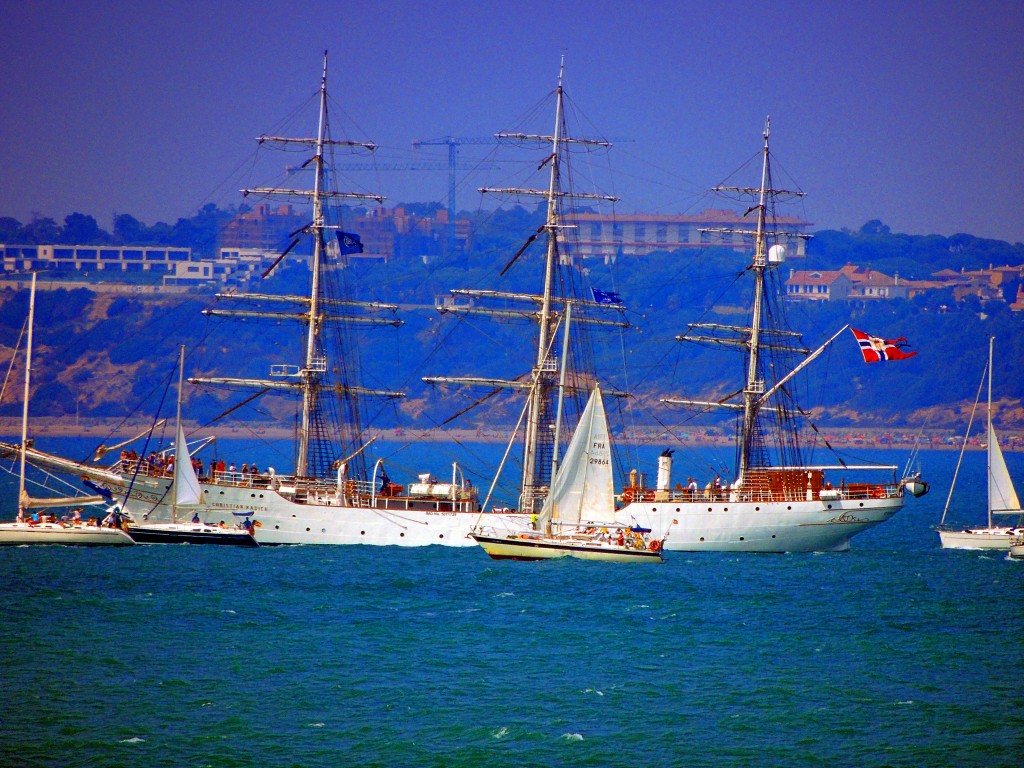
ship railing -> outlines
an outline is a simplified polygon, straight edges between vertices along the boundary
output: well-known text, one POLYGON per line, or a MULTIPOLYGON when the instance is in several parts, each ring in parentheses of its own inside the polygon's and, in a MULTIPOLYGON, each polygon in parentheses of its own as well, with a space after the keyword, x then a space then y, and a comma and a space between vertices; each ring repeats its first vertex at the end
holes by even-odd
POLYGON ((152 463, 146 460, 138 459, 134 460, 128 459, 122 459, 119 463, 120 470, 123 474, 132 475, 137 474, 141 476, 152 477, 167 477, 173 475, 173 464, 165 466, 152 463))
POLYGON ((248 487, 267 488, 270 484, 271 476, 267 473, 256 474, 245 472, 225 470, 226 471, 215 471, 212 475, 212 480, 215 484, 248 487))
POLYGON ((878 499, 883 498, 893 498, 899 496, 899 488, 897 484, 893 483, 876 484, 870 483, 851 483, 841 485, 837 488, 822 490, 822 498, 827 500, 833 494, 838 498, 844 500, 878 499))
MULTIPOLYGON (((755 484, 738 489, 722 488, 699 488, 693 492, 689 489, 657 490, 649 488, 629 489, 623 495, 623 502, 635 501, 673 503, 699 503, 727 501, 737 503, 799 502, 808 500, 806 489, 784 488, 774 491, 766 485, 755 484)), ((816 492, 812 490, 812 498, 819 498, 823 501, 892 498, 899 496, 898 484, 855 483, 842 485, 834 488, 826 485, 816 492)))

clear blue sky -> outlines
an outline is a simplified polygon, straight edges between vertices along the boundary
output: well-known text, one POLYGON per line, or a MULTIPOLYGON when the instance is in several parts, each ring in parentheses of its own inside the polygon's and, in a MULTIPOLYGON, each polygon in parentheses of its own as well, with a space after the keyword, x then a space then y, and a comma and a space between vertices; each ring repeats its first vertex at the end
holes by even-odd
MULTIPOLYGON (((379 144, 378 162, 444 159, 443 149, 412 151, 411 140, 447 135, 486 136, 509 127, 554 88, 560 54, 566 53, 566 88, 586 117, 606 136, 629 137, 610 154, 621 211, 691 212, 711 204, 698 193, 721 181, 757 151, 765 114, 772 115, 774 152, 788 175, 809 195, 799 212, 819 227, 857 227, 878 217, 895 230, 914 234, 962 232, 1024 242, 1024 1, 957 2, 614 2, 610 0, 389 2, 67 2, 0 0, 0 213, 26 222, 34 212, 60 220, 73 210, 92 214, 107 228, 114 212, 131 213, 149 224, 189 215, 206 202, 239 203, 230 175, 249 157, 255 136, 271 129, 316 90, 323 49, 330 49, 332 94, 364 135, 379 144)), ((445 172, 385 172, 366 186, 382 187, 390 202, 446 200, 445 172)), ((477 208, 473 189, 488 181, 484 174, 460 186, 459 208, 477 208)), ((482 157, 486 147, 464 147, 463 158, 482 157)))

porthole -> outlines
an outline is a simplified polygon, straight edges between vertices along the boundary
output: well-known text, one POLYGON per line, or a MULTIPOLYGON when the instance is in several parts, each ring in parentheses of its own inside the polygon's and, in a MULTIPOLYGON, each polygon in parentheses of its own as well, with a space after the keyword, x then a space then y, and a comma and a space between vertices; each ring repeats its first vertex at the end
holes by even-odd
POLYGON ((279 530, 280 528, 280 526, 279 525, 275 525, 275 530, 279 530))
POLYGON ((713 511, 712 507, 708 507, 708 512, 712 512, 713 511))
POLYGON ((439 539, 443 540, 445 535, 441 534, 439 535, 439 539))
POLYGON ((403 531, 401 534, 400 532, 400 537, 404 537, 405 535, 405 534, 403 531))
POLYGON ((792 510, 792 506, 787 506, 787 510, 792 510))
POLYGON ((759 512, 760 511, 760 507, 758 505, 756 508, 755 506, 755 511, 759 512))
POLYGON ((677 513, 681 511, 681 510, 678 506, 675 510, 677 513))
POLYGON ((321 533, 324 534, 326 534, 326 529, 321 529, 321 533))
POLYGON ((702 542, 706 541, 705 540, 704 537, 700 537, 699 541, 702 542))
POLYGON ((743 536, 741 536, 740 538, 739 536, 739 541, 743 541, 745 540, 743 536))
POLYGON ((651 511, 654 512, 658 511, 657 510, 657 507, 652 507, 651 511))
POLYGON ((773 534, 772 537, 772 539, 775 539, 776 537, 777 536, 773 534))
POLYGON ((365 530, 364 530, 360 532, 361 537, 362 536, 365 536, 365 530))
POLYGON ((264 498, 264 494, 260 493, 262 494, 259 494, 259 498, 264 498))
POLYGON ((310 532, 311 529, 308 526, 305 530, 306 532, 310 532))
POLYGON ((828 504, 827 507, 827 509, 832 509, 832 504, 828 504))
POLYGON ((220 495, 224 495, 224 491, 220 491, 219 493, 220 495))
POLYGON ((723 510, 724 512, 728 512, 728 507, 724 507, 723 510))
POLYGON ((864 506, 864 503, 862 502, 860 502, 859 506, 862 507, 864 506))
POLYGON ((254 493, 250 495, 252 499, 256 497, 256 493, 255 495, 254 493))

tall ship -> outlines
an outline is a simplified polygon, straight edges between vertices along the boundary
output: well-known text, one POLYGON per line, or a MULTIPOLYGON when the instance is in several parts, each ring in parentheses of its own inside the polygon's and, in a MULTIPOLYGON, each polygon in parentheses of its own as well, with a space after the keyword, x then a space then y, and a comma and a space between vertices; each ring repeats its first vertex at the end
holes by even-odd
MULTIPOLYGON (((371 463, 365 404, 372 399, 404 397, 402 392, 373 390, 362 385, 359 374, 360 345, 355 329, 398 324, 395 305, 360 302, 347 297, 340 274, 345 256, 358 251, 358 240, 342 229, 341 205, 347 201, 381 197, 331 189, 334 150, 374 150, 374 145, 331 138, 328 117, 327 57, 324 53, 316 136, 309 138, 261 136, 259 143, 310 154, 301 168, 313 175, 311 189, 257 188, 242 191, 247 195, 307 202, 312 208, 312 222, 297 232, 282 257, 304 238, 312 238, 309 295, 242 293, 220 294, 218 298, 239 308, 205 310, 209 315, 297 324, 305 330, 296 363, 274 364, 266 378, 192 377, 189 383, 265 393, 289 393, 300 401, 296 422, 294 471, 290 473, 239 471, 233 467, 211 466, 199 477, 199 500, 194 509, 201 520, 233 524, 243 518, 253 523, 258 544, 332 544, 476 546, 467 535, 479 518, 480 507, 477 494, 456 463, 438 475, 426 471, 404 485, 391 480, 381 460, 371 463)), ((79 477, 106 496, 135 523, 169 523, 174 520, 173 461, 154 463, 129 451, 111 465, 68 460, 25 445, 6 445, 0 445, 6 455, 20 455, 44 470, 79 477)), ((193 460, 193 456, 173 457, 179 463, 193 460)))
MULTIPOLYGON (((593 332, 597 329, 624 329, 631 326, 624 316, 626 307, 613 291, 599 290, 589 283, 586 272, 573 257, 577 231, 573 215, 580 207, 615 203, 617 196, 576 189, 570 164, 574 152, 603 152, 612 145, 609 140, 571 136, 567 119, 563 59, 554 96, 554 127, 549 135, 512 131, 495 134, 498 140, 539 154, 533 187, 486 187, 479 192, 513 199, 538 201, 544 210, 544 223, 529 235, 500 270, 499 278, 518 268, 522 283, 534 290, 451 289, 451 300, 438 307, 441 313, 461 319, 480 318, 532 324, 532 333, 525 343, 533 348, 532 366, 507 379, 465 375, 424 377, 425 382, 444 388, 475 388, 486 391, 477 404, 496 396, 513 394, 512 401, 519 403, 517 421, 496 478, 483 501, 483 508, 490 511, 512 509, 533 519, 541 512, 559 468, 563 443, 571 436, 597 381, 593 332), (516 443, 520 446, 515 496, 510 506, 492 503, 496 486, 516 443)), ((523 517, 510 520, 491 518, 481 523, 494 530, 522 528, 523 517)), ((605 394, 622 397, 623 393, 609 388, 605 394)))
POLYGON ((764 128, 760 184, 756 187, 719 186, 713 190, 749 202, 748 215, 756 216, 755 228, 727 232, 753 241, 753 259, 745 271, 753 283, 746 326, 695 322, 678 339, 742 352, 745 376, 730 396, 711 401, 673 397, 661 399, 667 405, 699 410, 727 410, 735 417, 735 477, 703 484, 672 482, 672 450, 660 455, 656 485, 650 488, 635 480, 622 490, 618 521, 651 528, 653 537, 663 539, 667 550, 775 552, 836 551, 848 549, 852 537, 889 519, 903 507, 907 495, 922 495, 928 487, 917 475, 898 476, 896 466, 807 463, 800 428, 805 413, 795 401, 790 384, 845 328, 814 352, 802 346, 801 335, 786 327, 783 309, 785 243, 799 234, 782 232, 776 225, 776 201, 805 194, 772 188, 769 120, 764 128))

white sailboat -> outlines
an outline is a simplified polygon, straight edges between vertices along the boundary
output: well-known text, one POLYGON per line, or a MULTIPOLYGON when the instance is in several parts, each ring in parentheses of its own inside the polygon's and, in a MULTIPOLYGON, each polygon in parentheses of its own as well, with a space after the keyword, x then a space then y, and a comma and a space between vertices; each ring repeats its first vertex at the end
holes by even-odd
POLYGON ((942 548, 951 549, 984 549, 1009 550, 1020 536, 1024 535, 1024 514, 1002 453, 992 421, 992 387, 994 352, 994 337, 990 337, 988 364, 986 370, 988 382, 987 419, 987 524, 983 527, 965 527, 957 529, 946 527, 945 521, 966 447, 970 426, 967 431, 938 531, 942 548), (995 525, 994 516, 1017 516, 1017 527, 995 525))
MULTIPOLYGON (((404 393, 369 389, 362 385, 359 368, 360 345, 353 329, 402 325, 402 321, 380 315, 397 311, 396 305, 349 300, 339 272, 354 240, 343 230, 340 203, 384 197, 330 189, 333 151, 376 149, 373 144, 331 138, 328 116, 327 56, 325 51, 319 92, 316 136, 309 138, 261 136, 260 147, 310 151, 309 160, 294 170, 313 173, 312 188, 262 187, 244 190, 245 195, 309 203, 313 221, 297 233, 281 259, 305 236, 312 240, 310 291, 304 296, 251 293, 219 294, 220 301, 249 305, 247 309, 210 309, 206 315, 304 326, 304 337, 297 364, 275 364, 266 378, 190 377, 189 383, 294 395, 301 401, 297 422, 295 463, 293 473, 212 471, 199 482, 207 521, 230 522, 236 515, 251 513, 263 524, 255 533, 259 544, 402 545, 476 546, 468 535, 480 512, 477 493, 456 463, 449 477, 439 481, 430 472, 405 485, 389 481, 382 460, 371 463, 367 458, 373 439, 364 434, 368 420, 365 402, 371 398, 402 398, 404 393), (273 309, 290 305, 291 312, 273 309)), ((26 456, 36 466, 86 479, 109 490, 134 520, 150 522, 174 522, 172 478, 141 460, 126 460, 111 466, 70 460, 31 448, 26 456)), ((0 444, 0 453, 11 453, 17 446, 0 444)))
POLYGON ((737 235, 754 242, 753 260, 746 271, 755 280, 748 326, 700 323, 676 339, 743 351, 746 361, 746 377, 736 394, 715 402, 667 397, 661 402, 701 410, 724 408, 734 411, 738 419, 736 476, 731 484, 697 491, 671 488, 671 453, 667 451, 660 457, 657 488, 634 485, 624 489, 618 520, 652 529, 654 537, 663 537, 671 529, 667 550, 777 552, 848 550, 851 537, 889 519, 903 507, 905 494, 922 495, 928 486, 916 476, 896 479, 896 467, 832 465, 810 465, 804 460, 797 422, 802 415, 786 384, 822 352, 837 335, 813 353, 800 348, 800 335, 784 327, 777 303, 785 296, 780 274, 785 258, 785 242, 799 234, 776 231, 774 202, 781 197, 802 197, 804 193, 772 189, 769 150, 770 122, 765 123, 760 185, 756 187, 719 186, 714 191, 731 194, 751 204, 747 213, 757 213, 755 229, 727 231, 734 242, 737 235), (846 474, 862 470, 892 472, 890 481, 850 482, 846 474), (834 481, 826 480, 826 472, 839 474, 834 481))
POLYGON ((609 562, 662 562, 663 541, 649 537, 649 532, 618 524, 615 519, 615 502, 611 441, 600 387, 595 387, 552 483, 537 520, 537 530, 500 531, 492 528, 475 530, 472 536, 492 559, 539 560, 570 556, 582 559, 609 562))
POLYGON ((190 456, 181 418, 182 393, 185 349, 183 345, 180 350, 173 477, 173 482, 170 491, 172 495, 172 521, 167 523, 129 520, 126 531, 135 542, 147 544, 208 544, 256 547, 258 543, 255 538, 251 515, 246 517, 246 527, 216 525, 201 521, 199 514, 202 510, 203 494, 190 456), (192 521, 179 521, 178 517, 183 510, 193 512, 192 521))
POLYGON ((36 277, 33 272, 31 284, 27 328, 23 411, 21 441, 18 447, 18 456, 20 464, 17 519, 14 523, 0 523, 0 545, 129 545, 134 543, 126 533, 118 528, 103 526, 96 517, 84 521, 77 515, 72 519, 59 520, 53 515, 36 513, 28 514, 28 510, 34 508, 49 509, 95 503, 100 503, 104 500, 102 496, 32 499, 26 491, 26 456, 28 448, 28 417, 30 393, 36 277))
POLYGON ((1010 546, 1008 554, 1011 559, 1024 560, 1024 534, 1021 534, 1014 539, 1010 546))

